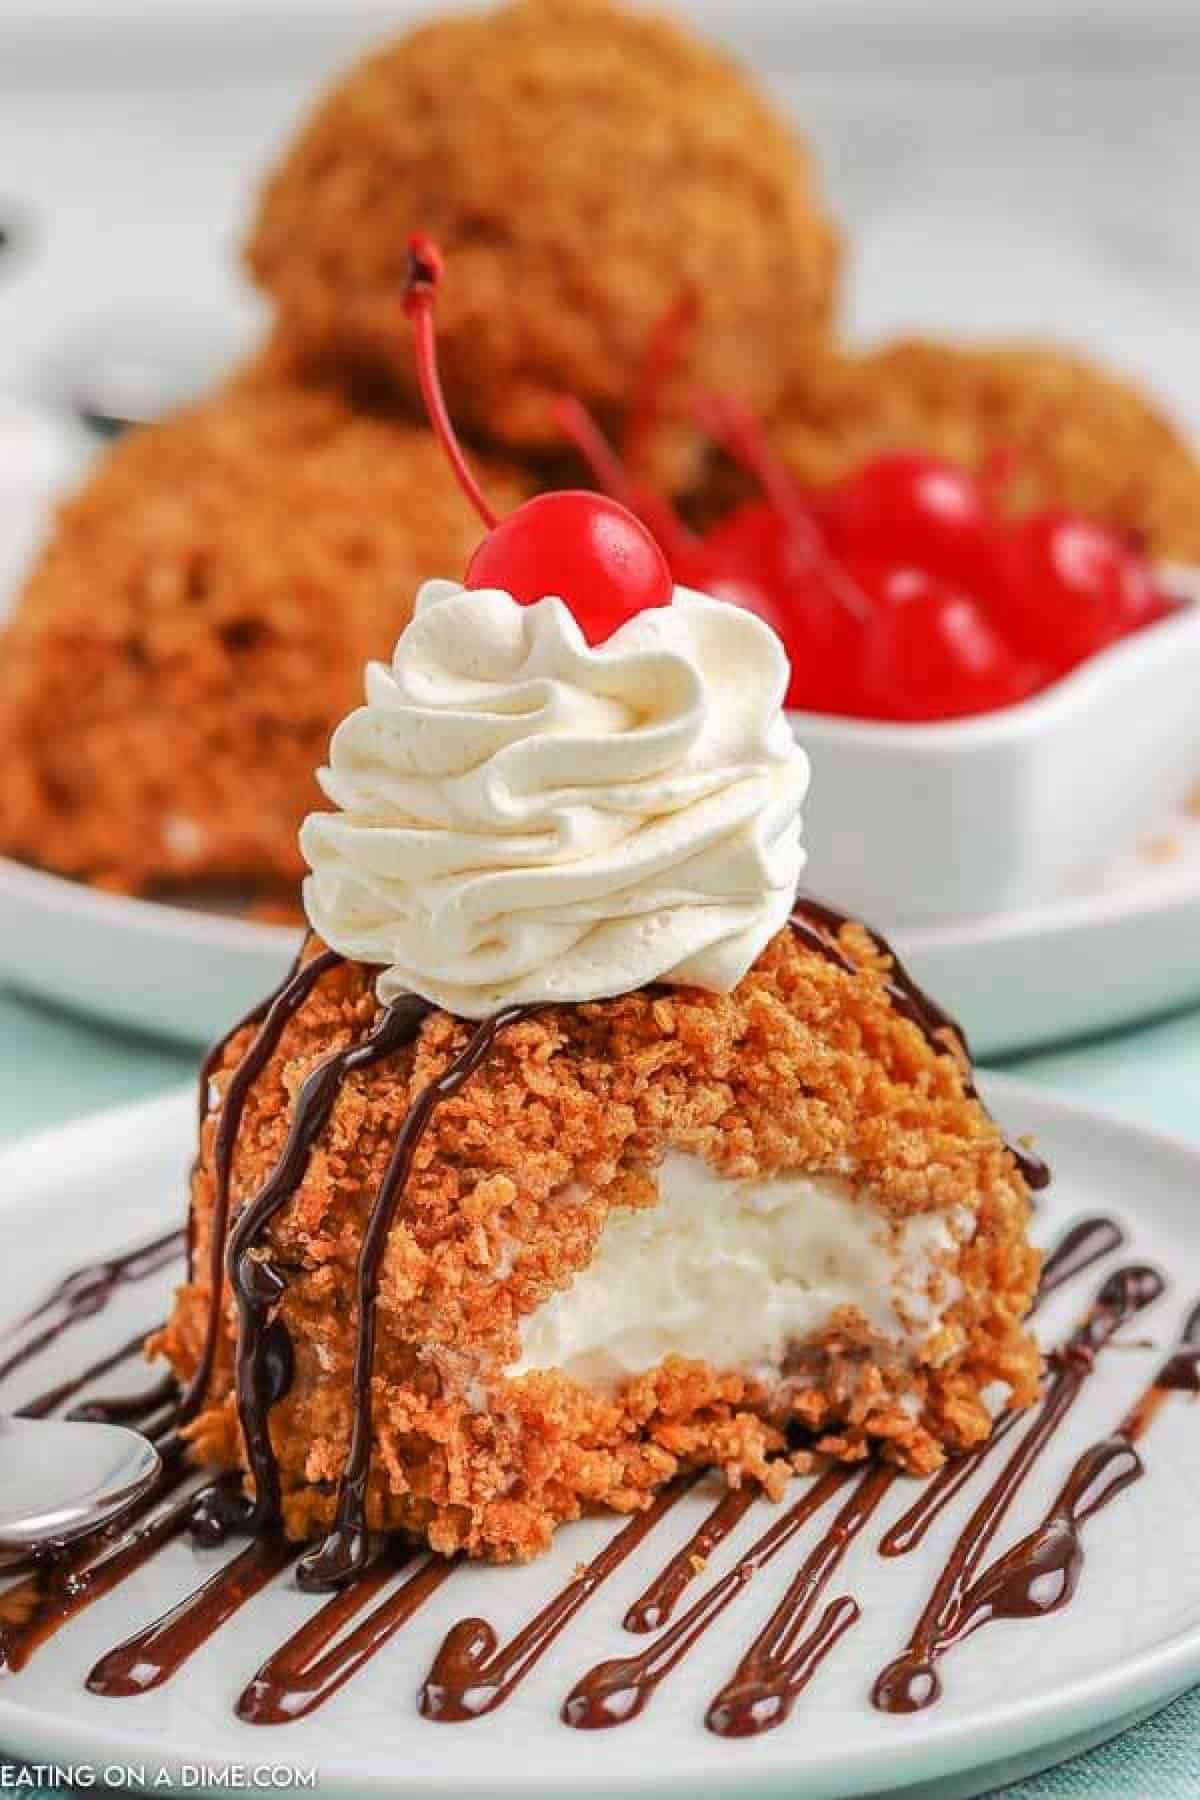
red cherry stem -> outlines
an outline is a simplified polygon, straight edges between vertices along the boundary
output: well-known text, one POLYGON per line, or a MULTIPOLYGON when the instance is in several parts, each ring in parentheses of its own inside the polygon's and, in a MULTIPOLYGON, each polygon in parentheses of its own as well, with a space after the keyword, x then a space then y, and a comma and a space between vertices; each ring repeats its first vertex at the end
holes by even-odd
POLYGON ((761 487, 766 501, 785 524, 797 549, 821 569, 837 601, 857 619, 864 620, 872 610, 866 595, 830 551, 788 471, 767 442, 760 423, 750 409, 735 395, 701 392, 693 397, 693 407, 700 424, 761 487))
POLYGON ((490 531, 499 523, 499 516, 491 508, 466 460, 449 415, 440 379, 434 323, 434 305, 443 270, 442 256, 433 240, 422 234, 413 234, 408 241, 408 269, 404 300, 405 311, 412 323, 415 338, 418 379, 429 421, 462 490, 490 531))
POLYGON ((693 398, 693 409, 700 424, 760 486, 765 497, 777 513, 795 527, 798 536, 816 542, 817 530, 802 502, 792 479, 766 441, 757 418, 741 400, 732 394, 700 391, 693 398))
POLYGON ((689 285, 684 287, 671 307, 661 316, 653 330, 642 358, 636 389, 636 397, 622 440, 622 456, 628 469, 641 471, 646 445, 662 415, 664 391, 670 377, 680 363, 685 346, 700 317, 700 298, 695 288, 689 285))
POLYGON ((604 491, 636 513, 642 499, 625 465, 584 405, 574 395, 560 395, 552 401, 553 415, 566 436, 587 464, 591 473, 604 491))
POLYGON ((600 488, 641 518, 657 539, 668 560, 673 562, 695 550, 697 542, 667 501, 638 487, 630 475, 628 468, 584 405, 575 396, 563 395, 553 402, 554 415, 565 436, 582 457, 600 488))
POLYGON ((1005 496, 1012 484, 1019 466, 1020 458, 1017 449, 1011 445, 997 445, 988 450, 980 466, 977 479, 989 511, 998 515, 1002 508, 1005 496))

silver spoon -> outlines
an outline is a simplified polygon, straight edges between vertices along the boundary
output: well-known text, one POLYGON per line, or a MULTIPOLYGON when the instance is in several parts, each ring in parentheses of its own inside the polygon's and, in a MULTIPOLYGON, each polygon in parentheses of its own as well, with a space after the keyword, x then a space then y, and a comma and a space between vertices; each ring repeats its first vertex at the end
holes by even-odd
POLYGON ((0 1551, 29 1551, 51 1542, 70 1540, 100 1525, 150 1487, 161 1469, 160 1456, 147 1438, 122 1426, 78 1421, 29 1419, 0 1414, 0 1551))

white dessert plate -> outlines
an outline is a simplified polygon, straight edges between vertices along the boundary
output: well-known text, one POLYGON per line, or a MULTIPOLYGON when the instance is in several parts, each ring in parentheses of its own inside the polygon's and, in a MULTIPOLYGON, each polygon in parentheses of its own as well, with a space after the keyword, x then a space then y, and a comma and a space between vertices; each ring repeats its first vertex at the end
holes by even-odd
MULTIPOLYGON (((264 1659, 323 1603, 298 1592, 286 1570, 253 1595, 163 1684, 126 1699, 89 1694, 84 1683, 98 1658, 182 1599, 240 1549, 199 1550, 177 1537, 50 1637, 19 1672, 0 1678, 0 1742, 12 1757, 140 1767, 198 1792, 230 1784, 226 1769, 316 1771, 321 1794, 413 1796, 802 1793, 809 1798, 914 1790, 950 1798, 1050 1763, 1114 1731, 1200 1679, 1200 1410, 1172 1391, 1140 1443, 1146 1472, 1082 1525, 1084 1560, 1074 1601, 1045 1617, 993 1622, 953 1650, 942 1666, 944 1692, 938 1704, 901 1718, 872 1708, 872 1679, 903 1645, 971 1509, 993 1485, 1029 1424, 998 1446, 913 1552, 886 1560, 876 1553, 880 1536, 922 1490, 907 1482, 891 1489, 832 1577, 819 1606, 851 1594, 862 1608, 782 1725, 752 1738, 723 1739, 704 1729, 705 1705, 772 1611, 829 1520, 820 1513, 733 1601, 660 1686, 641 1717, 590 1735, 564 1725, 558 1711, 571 1686, 598 1660, 639 1651, 653 1640, 623 1630, 624 1611, 708 1512, 716 1488, 695 1489, 664 1514, 584 1604, 498 1710, 460 1725, 422 1719, 413 1698, 449 1626, 467 1615, 485 1616, 505 1642, 623 1528, 607 1518, 564 1527, 549 1555, 523 1570, 459 1566, 319 1710, 280 1726, 250 1725, 235 1718, 234 1701, 264 1659)), ((1049 1437, 992 1545, 1002 1553, 1042 1519, 1083 1449, 1110 1435, 1167 1357, 1200 1293, 1200 1150, 996 1079, 987 1093, 1009 1130, 1033 1133, 1058 1175, 1037 1209, 1036 1238, 1050 1246, 1084 1216, 1110 1215, 1127 1238, 1045 1300, 1038 1324, 1045 1345, 1060 1343, 1107 1278, 1130 1264, 1158 1264, 1166 1290, 1098 1355, 1065 1422, 1049 1437)), ((84 1121, 13 1147, 0 1156, 0 1223, 6 1250, 5 1314, 42 1298, 67 1272, 160 1235, 180 1218, 194 1126, 193 1096, 185 1093, 84 1121)), ((162 1317, 175 1268, 161 1265, 151 1274, 110 1284, 109 1298, 4 1382, 0 1404, 19 1406, 162 1317)), ((677 1620, 781 1514, 761 1499, 710 1556, 678 1603, 677 1620)), ((122 1392, 139 1378, 121 1367, 101 1383, 122 1392)))

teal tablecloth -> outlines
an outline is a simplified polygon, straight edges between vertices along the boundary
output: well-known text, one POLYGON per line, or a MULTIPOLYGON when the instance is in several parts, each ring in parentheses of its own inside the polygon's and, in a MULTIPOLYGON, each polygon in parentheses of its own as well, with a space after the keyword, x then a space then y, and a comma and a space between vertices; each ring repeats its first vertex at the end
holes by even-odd
MULTIPOLYGON (((0 990, 0 1142, 89 1110, 144 1096, 188 1078, 196 1063, 192 1054, 42 1009, 0 990)), ((1199 1011, 1060 1051, 1009 1060, 1008 1069, 1045 1086, 1200 1142, 1200 1015, 1199 1011)), ((1200 1795, 1200 1688, 1111 1743, 1052 1771, 1004 1790, 1009 1797, 1088 1796, 1092 1800, 1193 1800, 1200 1795)), ((12 1787, 0 1754, 0 1791, 28 1800, 28 1790, 12 1787)))

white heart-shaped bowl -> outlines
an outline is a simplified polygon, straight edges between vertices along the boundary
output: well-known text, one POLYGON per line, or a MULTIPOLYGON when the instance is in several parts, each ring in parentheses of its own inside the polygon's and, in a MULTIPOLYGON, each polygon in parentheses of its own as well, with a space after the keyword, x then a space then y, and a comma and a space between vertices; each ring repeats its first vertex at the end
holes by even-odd
POLYGON ((849 910, 884 923, 947 922, 1046 900, 1121 852, 1163 817, 1200 773, 1200 571, 1171 567, 1164 584, 1190 601, 1180 612, 1094 657, 1052 687, 1018 706, 970 719, 925 725, 878 723, 796 711, 788 716, 812 763, 812 782, 806 807, 807 883, 849 910))

